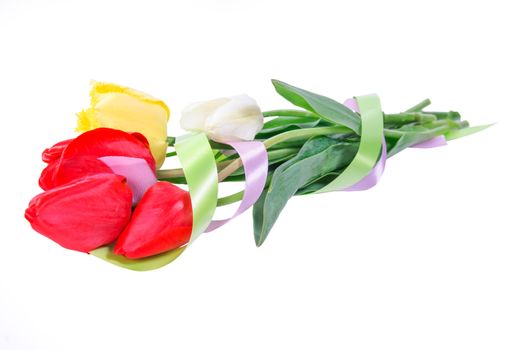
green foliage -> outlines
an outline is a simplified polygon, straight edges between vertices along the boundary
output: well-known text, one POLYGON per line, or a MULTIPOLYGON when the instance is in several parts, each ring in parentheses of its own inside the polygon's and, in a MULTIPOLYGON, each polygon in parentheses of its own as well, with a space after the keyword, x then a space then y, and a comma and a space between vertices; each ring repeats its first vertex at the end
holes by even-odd
POLYGON ((359 115, 344 105, 334 100, 324 96, 316 94, 300 88, 298 88, 278 80, 273 79, 272 82, 277 92, 283 97, 293 104, 316 114, 320 117, 330 122, 338 125, 345 126, 349 128, 358 134, 360 134, 361 122, 359 115))
POLYGON ((279 166, 274 172, 266 189, 253 207, 253 220, 256 245, 260 246, 265 240, 274 224, 287 202, 300 188, 326 176, 335 170, 345 167, 354 157, 358 148, 358 144, 343 142, 327 137, 321 136, 308 140, 297 155, 279 166))
POLYGON ((263 136, 267 134, 277 133, 297 128, 308 128, 317 126, 321 119, 318 118, 310 117, 288 116, 282 116, 273 119, 265 123, 262 129, 257 136, 263 136))

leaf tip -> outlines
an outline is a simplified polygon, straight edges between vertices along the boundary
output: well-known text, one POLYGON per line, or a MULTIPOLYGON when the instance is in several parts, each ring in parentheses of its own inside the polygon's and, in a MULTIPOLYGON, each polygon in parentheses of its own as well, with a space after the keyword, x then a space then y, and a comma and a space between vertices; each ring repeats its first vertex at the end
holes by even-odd
POLYGON ((257 248, 262 247, 260 246, 264 243, 266 236, 267 235, 263 236, 265 235, 258 235, 256 236, 255 237, 255 243, 257 248))
POLYGON ((274 87, 276 87, 280 85, 282 85, 283 82, 277 79, 271 79, 271 83, 272 83, 274 87))

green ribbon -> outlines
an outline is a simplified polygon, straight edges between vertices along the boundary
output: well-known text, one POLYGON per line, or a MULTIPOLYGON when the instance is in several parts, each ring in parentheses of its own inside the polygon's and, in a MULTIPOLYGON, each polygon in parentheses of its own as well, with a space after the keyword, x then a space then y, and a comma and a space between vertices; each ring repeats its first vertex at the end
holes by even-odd
POLYGON ((379 98, 376 94, 373 94, 356 97, 360 111, 361 119, 361 139, 358 151, 353 160, 342 173, 331 182, 316 192, 319 193, 342 190, 357 183, 367 175, 373 168, 377 161, 381 151, 383 135, 383 115, 379 98))
POLYGON ((213 150, 212 150, 207 137, 203 132, 198 134, 186 135, 178 138, 175 147, 182 166, 189 189, 191 200, 193 215, 193 225, 190 244, 202 233, 203 233, 211 221, 217 205, 218 191, 218 181, 217 170, 213 150))
POLYGON ((187 246, 182 247, 150 257, 138 259, 128 259, 123 256, 114 254, 112 246, 104 246, 91 251, 90 254, 118 266, 135 271, 147 271, 157 269, 166 265, 173 261, 181 255, 187 246))
POLYGON ((203 133, 182 136, 176 139, 175 148, 186 177, 191 199, 193 218, 193 224, 190 242, 185 246, 150 257, 139 259, 130 259, 114 254, 112 246, 105 246, 89 252, 94 256, 121 267, 137 271, 146 271, 160 268, 170 263, 180 256, 183 252, 207 227, 211 221, 217 205, 218 187, 218 178, 214 155, 207 138, 203 133))

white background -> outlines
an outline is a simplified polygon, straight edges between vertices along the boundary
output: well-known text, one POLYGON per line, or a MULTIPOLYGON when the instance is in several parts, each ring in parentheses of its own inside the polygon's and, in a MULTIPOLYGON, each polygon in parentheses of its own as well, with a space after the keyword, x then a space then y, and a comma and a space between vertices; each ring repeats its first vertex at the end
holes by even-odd
POLYGON ((521 182, 522 89, 521 14, 514 1, 293 1, 275 0, 253 1, 38 1, 0 0, 0 122, 1 128, 0 349, 320 349, 523 349, 523 245, 521 215, 523 193, 521 182), (497 122, 491 129, 433 150, 410 149, 391 159, 380 185, 362 193, 334 193, 292 199, 262 248, 254 246, 249 212, 212 234, 201 237, 177 262, 155 272, 139 273, 120 269, 88 255, 67 251, 33 231, 22 215, 31 197, 40 192, 36 182, 43 166, 39 157, 44 147, 74 135, 75 113, 87 105, 90 79, 103 80, 135 87, 165 100, 172 109, 171 133, 176 135, 180 109, 192 101, 243 93, 254 96, 264 110, 288 106, 271 88, 272 77, 339 99, 376 91, 386 112, 400 111, 428 96, 437 110, 456 109, 473 124, 497 122))

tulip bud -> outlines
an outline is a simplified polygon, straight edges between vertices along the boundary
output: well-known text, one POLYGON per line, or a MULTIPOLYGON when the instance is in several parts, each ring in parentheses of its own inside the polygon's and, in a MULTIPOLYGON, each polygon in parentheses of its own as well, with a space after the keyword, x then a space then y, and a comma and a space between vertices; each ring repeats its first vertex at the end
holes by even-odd
POLYGON ((212 139, 219 142, 249 140, 253 140, 255 136, 263 127, 263 116, 261 111, 255 100, 246 95, 240 95, 227 98, 221 98, 209 101, 193 103, 185 108, 182 113, 180 124, 183 129, 193 131, 203 131, 212 139))
POLYGON ((189 193, 168 182, 158 182, 147 190, 135 209, 129 223, 118 239, 114 250, 115 254, 123 255, 128 258, 135 259, 151 256, 183 246, 189 241, 192 230, 192 212, 191 201, 189 193))
POLYGON ((132 196, 131 191, 124 182, 124 178, 118 175, 110 174, 100 174, 83 178, 45 192, 32 199, 25 213, 26 219, 30 222, 33 229, 66 248, 83 252, 88 252, 99 247, 113 242, 122 231, 130 218, 132 205, 132 196))
POLYGON ((131 132, 139 132, 147 138, 150 149, 156 162, 156 167, 160 167, 164 161, 167 145, 166 141, 167 135, 167 122, 169 118, 169 109, 164 102, 146 94, 133 89, 113 84, 95 82, 92 87, 90 107, 78 113, 78 120, 77 131, 83 132, 101 127, 106 127, 131 132))

